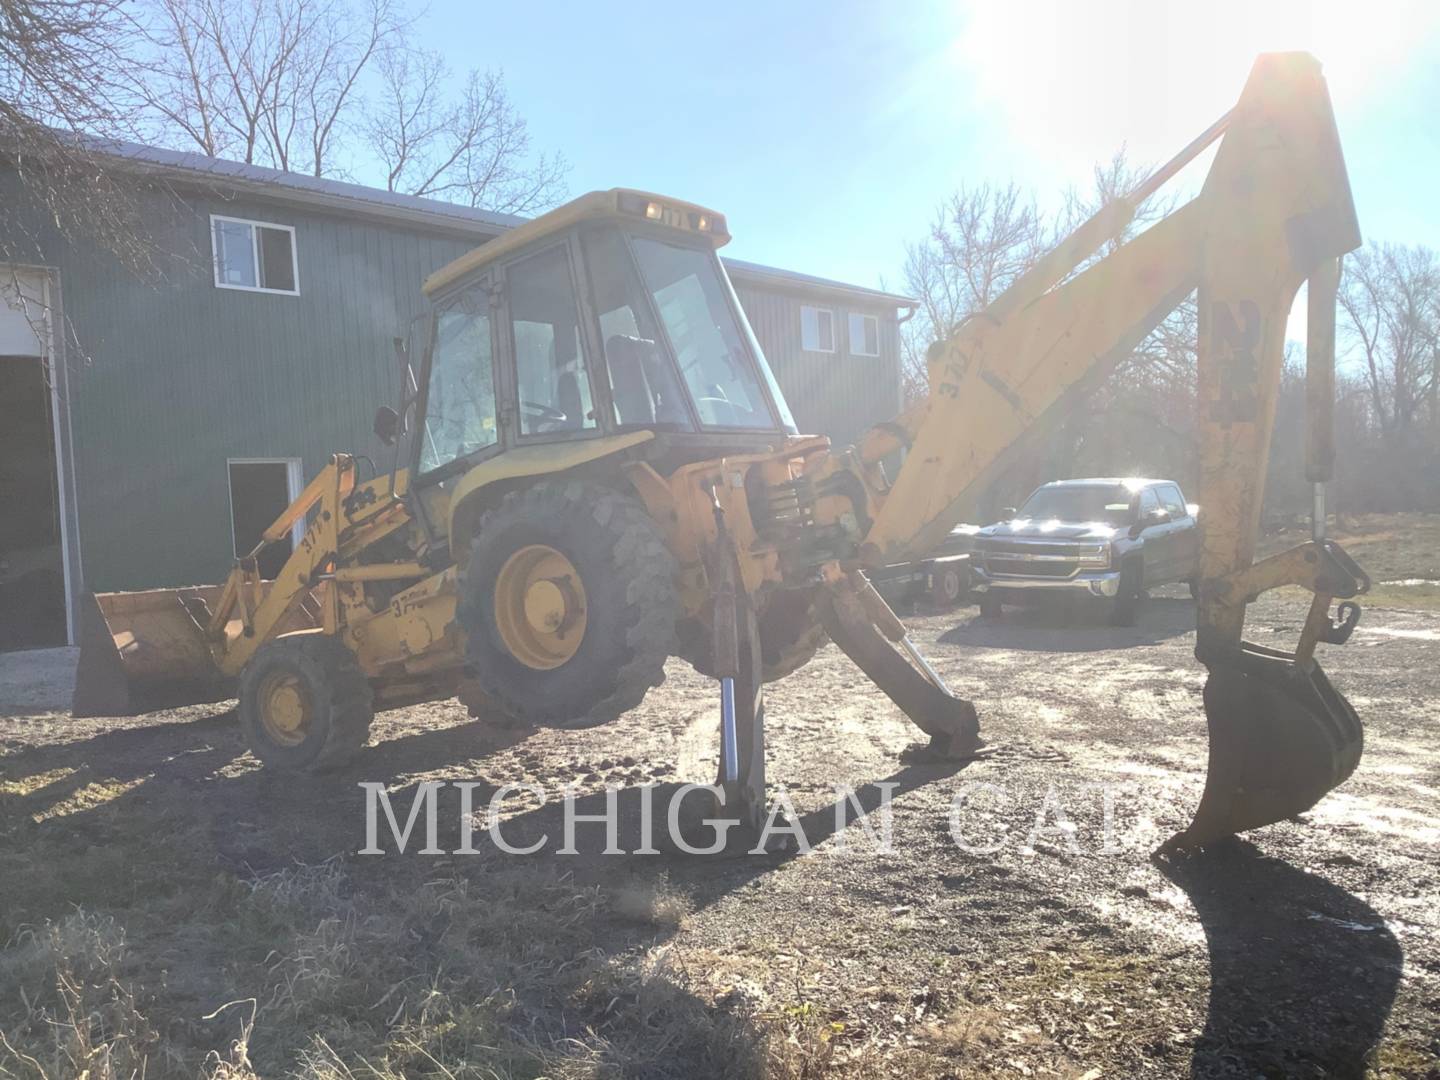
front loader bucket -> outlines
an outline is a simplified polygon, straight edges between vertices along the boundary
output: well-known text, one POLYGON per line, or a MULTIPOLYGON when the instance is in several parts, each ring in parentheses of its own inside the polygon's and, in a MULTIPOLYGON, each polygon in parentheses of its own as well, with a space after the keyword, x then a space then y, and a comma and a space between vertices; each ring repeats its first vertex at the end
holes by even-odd
POLYGON ((217 670, 202 629, 208 608, 220 597, 220 586, 203 587, 87 595, 82 603, 80 626, 80 654, 72 703, 72 714, 78 717, 134 715, 156 709, 223 700, 233 695, 232 684, 217 670))
POLYGON ((1204 793, 1191 825, 1164 845, 1164 850, 1194 849, 1235 833, 1284 820, 1311 808, 1328 792, 1350 777, 1359 763, 1363 746, 1363 727, 1353 707, 1331 684, 1317 663, 1302 669, 1289 655, 1246 643, 1235 658, 1212 662, 1203 697, 1209 732, 1209 767, 1204 793))

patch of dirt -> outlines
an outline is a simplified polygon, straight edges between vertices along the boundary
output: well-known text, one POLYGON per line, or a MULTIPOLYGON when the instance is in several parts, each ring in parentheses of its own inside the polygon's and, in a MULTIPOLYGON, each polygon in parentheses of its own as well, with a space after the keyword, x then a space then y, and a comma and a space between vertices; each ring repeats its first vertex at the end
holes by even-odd
MULTIPOLYGON (((1202 789, 1207 745, 1189 599, 1169 588, 1146 604, 1134 629, 1018 611, 990 624, 970 610, 907 619, 915 639, 956 692, 975 700, 994 753, 967 764, 936 764, 909 753, 920 735, 834 646, 767 692, 770 783, 786 787, 814 853, 790 857, 605 856, 606 826, 579 821, 575 855, 564 855, 560 790, 574 785, 582 814, 604 811, 606 785, 620 786, 620 847, 637 847, 641 785, 656 784, 657 822, 674 784, 713 779, 718 700, 713 684, 673 661, 667 682, 616 724, 589 731, 523 731, 472 723, 453 701, 382 713, 361 759, 340 773, 298 780, 265 773, 244 750, 232 712, 215 705, 116 721, 73 720, 62 714, 0 717, 0 1033, 0 1073, 73 1075, 99 1054, 117 1068, 142 1050, 148 1075, 464 1076, 878 1076, 1436 1076, 1440 1066, 1440 713, 1435 614, 1372 610, 1345 648, 1321 647, 1324 665, 1367 722, 1367 752, 1356 775, 1311 812, 1191 860, 1151 861, 1151 850, 1185 822, 1202 789), (441 790, 437 855, 422 855, 423 819, 406 855, 365 856, 365 782, 385 783, 402 826, 419 783, 473 780, 475 855, 462 855, 457 790, 441 790), (539 784, 549 801, 513 792, 498 819, 510 845, 549 838, 535 856, 506 856, 488 839, 482 808, 503 784, 539 784), (878 834, 878 783, 892 784, 892 850, 880 853, 835 785, 852 785, 878 834)), ((1305 611, 1270 597, 1251 608, 1250 636, 1266 644, 1291 642, 1305 611)))

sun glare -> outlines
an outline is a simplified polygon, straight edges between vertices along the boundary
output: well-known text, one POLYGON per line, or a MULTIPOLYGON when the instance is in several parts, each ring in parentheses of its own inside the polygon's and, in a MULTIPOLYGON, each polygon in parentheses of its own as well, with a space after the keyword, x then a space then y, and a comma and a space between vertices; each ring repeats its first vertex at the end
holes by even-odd
POLYGON ((1356 4, 1294 0, 1225 0, 1199 5, 1133 0, 1085 4, 1048 0, 1044 2, 977 3, 964 8, 950 58, 977 100, 1012 137, 1067 171, 1084 170, 1125 144, 1134 160, 1159 161, 1169 156, 1233 104, 1256 54, 1267 51, 1306 49, 1320 58, 1340 113, 1381 92, 1424 37, 1440 28, 1440 5, 1417 0, 1356 4))

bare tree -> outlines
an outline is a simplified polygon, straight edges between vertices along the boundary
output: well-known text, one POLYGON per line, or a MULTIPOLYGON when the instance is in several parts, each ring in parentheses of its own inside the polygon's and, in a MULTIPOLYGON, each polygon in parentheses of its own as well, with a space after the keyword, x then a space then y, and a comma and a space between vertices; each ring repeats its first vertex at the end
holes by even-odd
POLYGON ((42 262, 40 231, 49 230, 72 242, 83 237, 138 271, 153 271, 155 252, 138 223, 132 190, 98 138, 121 136, 130 131, 134 111, 126 81, 138 35, 122 0, 0 0, 0 182, 7 189, 0 197, 0 263, 42 262))
POLYGON ((1431 248, 1389 244, 1370 245, 1346 257, 1340 298, 1342 340, 1363 366, 1372 414, 1382 437, 1390 439, 1405 437, 1427 418, 1436 424, 1436 398, 1440 391, 1440 277, 1440 259, 1431 248))
POLYGON ((439 56, 412 46, 409 33, 412 21, 397 0, 145 0, 155 60, 136 78, 152 142, 193 147, 205 154, 319 176, 351 176, 373 161, 383 168, 387 189, 520 214, 543 208, 562 198, 566 164, 559 158, 531 157, 526 124, 509 101, 501 74, 471 71, 457 89, 439 56))
POLYGON ((553 204, 562 196, 566 164, 561 156, 529 158, 529 136, 525 122, 510 103, 501 73, 471 71, 458 99, 447 99, 444 90, 449 75, 438 53, 393 49, 380 59, 382 91, 362 130, 367 146, 385 168, 387 189, 454 201, 507 213, 526 214, 553 204))

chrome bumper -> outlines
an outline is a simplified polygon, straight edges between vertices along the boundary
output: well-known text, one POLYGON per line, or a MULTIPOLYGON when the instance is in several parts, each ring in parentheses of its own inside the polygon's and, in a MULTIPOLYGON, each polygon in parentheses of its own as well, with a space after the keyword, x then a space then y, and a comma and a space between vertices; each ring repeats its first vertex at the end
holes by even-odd
POLYGON ((1058 578, 994 575, 987 573, 982 564, 972 561, 972 591, 978 593, 988 592, 993 589, 999 591, 1041 591, 1078 593, 1100 597, 1114 597, 1118 591, 1120 572, 1116 570, 1081 571, 1069 577, 1058 578))

